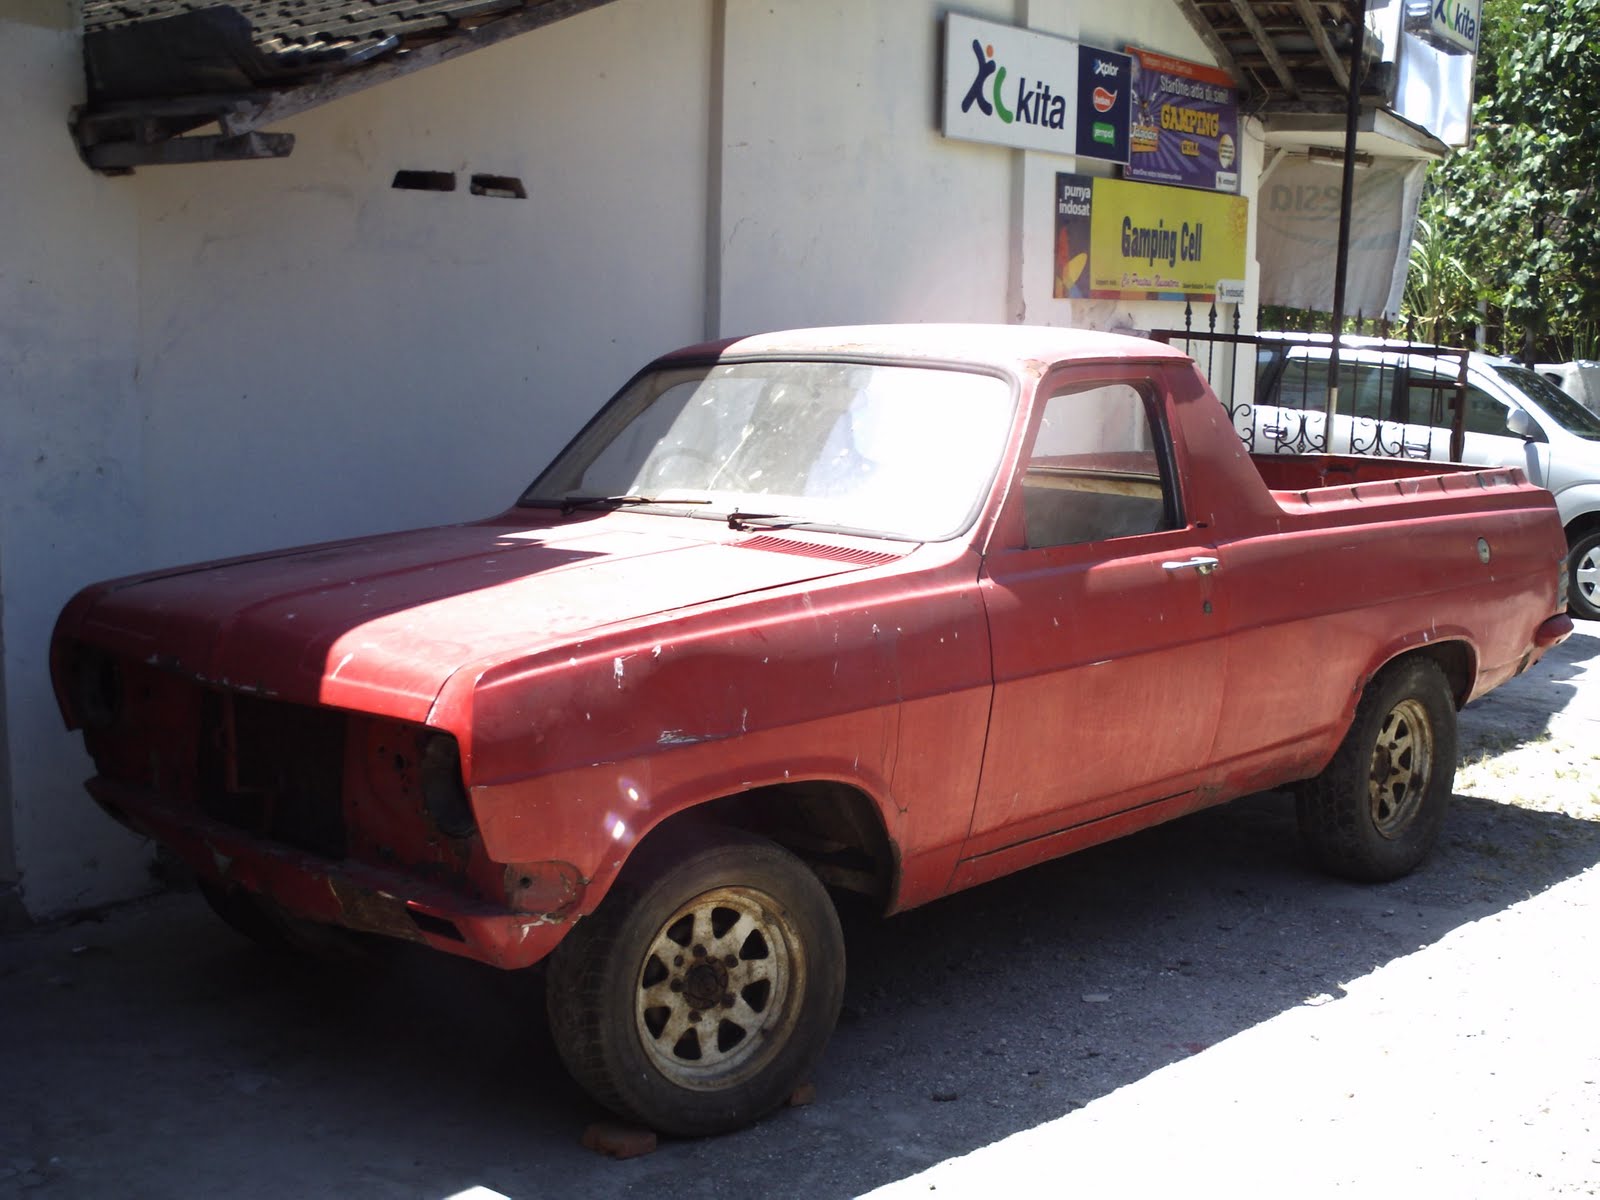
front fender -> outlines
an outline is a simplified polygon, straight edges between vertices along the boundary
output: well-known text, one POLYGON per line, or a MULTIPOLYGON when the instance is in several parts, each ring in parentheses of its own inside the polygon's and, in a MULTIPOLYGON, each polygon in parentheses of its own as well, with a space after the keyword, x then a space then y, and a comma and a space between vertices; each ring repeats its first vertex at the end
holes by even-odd
POLYGON ((823 780, 843 782, 872 797, 888 822, 903 694, 899 632, 870 606, 825 607, 808 596, 774 598, 736 616, 621 635, 486 672, 476 680, 460 724, 470 731, 462 747, 469 792, 486 852, 496 862, 564 861, 575 865, 586 886, 578 911, 592 909, 634 844, 665 819, 705 802, 784 782, 823 780))

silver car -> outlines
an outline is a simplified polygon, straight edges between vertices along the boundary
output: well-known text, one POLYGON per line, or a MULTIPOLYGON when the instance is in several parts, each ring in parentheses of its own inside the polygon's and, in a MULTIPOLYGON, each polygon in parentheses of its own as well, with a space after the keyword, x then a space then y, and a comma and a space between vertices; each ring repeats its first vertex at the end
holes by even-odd
MULTIPOLYGON (((1329 349, 1327 335, 1261 334, 1258 346, 1255 403, 1234 406, 1235 425, 1255 452, 1361 454, 1450 461, 1452 407, 1461 364, 1459 351, 1440 355, 1419 352, 1401 342, 1347 337, 1341 345, 1339 410, 1329 431, 1325 414, 1329 349)), ((1539 373, 1508 360, 1471 352, 1467 356, 1464 448, 1459 461, 1475 465, 1514 465, 1554 494, 1570 548, 1569 612, 1575 617, 1600 621, 1600 419, 1539 373)))

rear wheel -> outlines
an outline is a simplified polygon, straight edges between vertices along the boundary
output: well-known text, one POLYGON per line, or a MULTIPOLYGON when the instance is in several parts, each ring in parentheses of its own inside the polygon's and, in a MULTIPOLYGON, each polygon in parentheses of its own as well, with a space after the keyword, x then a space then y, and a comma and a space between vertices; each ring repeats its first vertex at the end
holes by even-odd
POLYGON ((654 847, 617 882, 595 913, 579 922, 550 959, 547 1002, 556 1047, 573 1075, 599 1102, 626 1117, 663 1132, 692 1136, 724 1132, 749 1124, 779 1106, 812 1071, 836 1022, 844 980, 844 945, 834 906, 814 874, 794 856, 769 841, 729 830, 691 842, 677 835, 654 847))
POLYGON ((1438 837, 1452 793, 1457 751, 1456 715, 1453 695, 1441 668, 1431 659, 1413 657, 1391 665, 1372 679, 1344 741, 1323 774, 1299 786, 1297 815, 1302 837, 1315 861, 1328 872, 1359 881, 1387 881, 1406 875, 1422 862, 1438 837))
POLYGON ((1569 613, 1574 617, 1590 620, 1600 620, 1600 528, 1579 538, 1572 546, 1568 561, 1570 576, 1569 581, 1568 604, 1569 613))

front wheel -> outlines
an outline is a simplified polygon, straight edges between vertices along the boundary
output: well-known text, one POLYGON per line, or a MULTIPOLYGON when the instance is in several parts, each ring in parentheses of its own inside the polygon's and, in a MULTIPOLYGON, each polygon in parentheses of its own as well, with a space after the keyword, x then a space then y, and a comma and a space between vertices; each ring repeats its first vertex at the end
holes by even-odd
POLYGON ((1573 617, 1589 620, 1600 620, 1600 530, 1594 530, 1579 538, 1572 546, 1568 560, 1569 577, 1568 610, 1573 617))
POLYGON ((844 946, 837 915, 818 879, 801 861, 771 842, 733 831, 720 831, 694 841, 670 836, 624 873, 599 907, 564 939, 550 962, 547 997, 551 1027, 559 1053, 578 1083, 611 1110, 664 1133, 694 1136, 726 1132, 751 1123, 779 1106, 807 1077, 824 1049, 838 1015, 844 982, 844 946))
POLYGON ((1413 657, 1392 665, 1375 676, 1361 699, 1350 730, 1323 774, 1299 786, 1296 812, 1301 834, 1314 860, 1329 873, 1360 881, 1379 882, 1400 878, 1416 868, 1431 850, 1442 826, 1452 792, 1457 752, 1455 700, 1441 668, 1431 659, 1413 657))

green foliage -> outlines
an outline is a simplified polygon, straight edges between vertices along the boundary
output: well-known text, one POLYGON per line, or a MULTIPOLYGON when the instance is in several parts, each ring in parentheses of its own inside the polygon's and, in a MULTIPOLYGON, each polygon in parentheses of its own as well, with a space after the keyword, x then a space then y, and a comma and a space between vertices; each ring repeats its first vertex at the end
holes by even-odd
POLYGON ((1436 344, 1451 344, 1463 329, 1476 324, 1477 285, 1462 259, 1459 249, 1443 232, 1429 210, 1436 206, 1439 193, 1432 192, 1419 215, 1410 251, 1409 267, 1402 305, 1401 330, 1418 341, 1436 344))
MULTIPOLYGON (((1431 176, 1430 220, 1426 237, 1441 244, 1424 248, 1425 269, 1461 270, 1479 299, 1504 312, 1510 325, 1532 327, 1543 338, 1554 338, 1569 354, 1576 343, 1591 342, 1600 321, 1600 145, 1591 128, 1600 108, 1600 0, 1485 0, 1472 143, 1435 168, 1431 176)), ((1417 284, 1420 308, 1407 310, 1421 318, 1438 280, 1417 284)), ((1413 246, 1413 273, 1417 271, 1418 248, 1413 246)))

